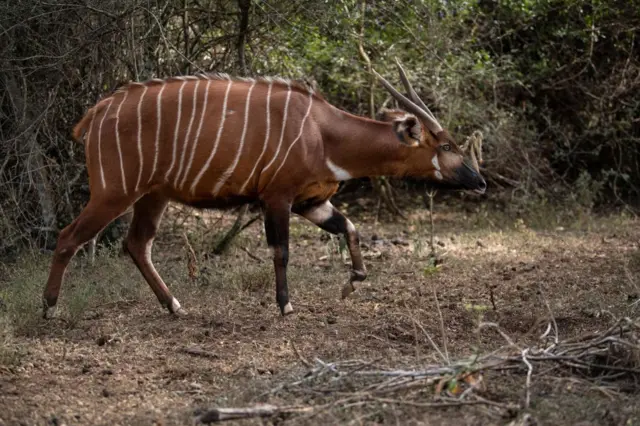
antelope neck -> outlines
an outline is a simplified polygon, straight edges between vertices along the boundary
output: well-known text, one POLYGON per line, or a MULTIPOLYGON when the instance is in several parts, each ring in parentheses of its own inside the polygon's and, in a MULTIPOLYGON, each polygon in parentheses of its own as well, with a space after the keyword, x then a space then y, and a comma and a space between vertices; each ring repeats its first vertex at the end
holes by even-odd
POLYGON ((343 170, 352 178, 379 176, 404 176, 406 159, 410 154, 411 149, 400 142, 394 131, 391 123, 383 122, 356 116, 332 107, 332 111, 328 115, 328 122, 323 133, 323 138, 325 142, 325 159, 330 170, 339 178, 336 168, 343 170))

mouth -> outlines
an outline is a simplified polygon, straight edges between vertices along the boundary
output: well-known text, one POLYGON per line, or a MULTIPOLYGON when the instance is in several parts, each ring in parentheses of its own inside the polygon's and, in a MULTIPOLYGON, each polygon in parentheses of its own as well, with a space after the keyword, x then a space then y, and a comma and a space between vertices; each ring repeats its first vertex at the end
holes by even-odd
POLYGON ((483 195, 486 191, 487 186, 486 182, 479 172, 464 162, 461 168, 457 169, 457 179, 460 184, 467 189, 476 194, 483 195))

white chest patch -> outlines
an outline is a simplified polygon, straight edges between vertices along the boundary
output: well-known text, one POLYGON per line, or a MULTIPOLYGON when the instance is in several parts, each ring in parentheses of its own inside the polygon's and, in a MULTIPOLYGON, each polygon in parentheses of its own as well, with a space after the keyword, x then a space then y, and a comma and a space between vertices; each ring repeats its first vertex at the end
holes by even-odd
POLYGON ((436 170, 436 171, 440 171, 440 167, 437 155, 434 155, 432 159, 432 163, 434 166, 436 170))
POLYGON ((329 168, 334 175, 335 178, 339 181, 343 181, 351 179, 352 177, 348 171, 338 166, 329 159, 327 159, 326 162, 327 167, 329 168))

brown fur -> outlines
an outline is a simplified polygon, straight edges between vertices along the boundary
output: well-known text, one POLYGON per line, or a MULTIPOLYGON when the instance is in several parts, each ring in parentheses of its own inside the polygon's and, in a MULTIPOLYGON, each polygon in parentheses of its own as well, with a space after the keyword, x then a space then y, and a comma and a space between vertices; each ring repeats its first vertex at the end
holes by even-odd
MULTIPOLYGON (((47 307, 55 306, 66 265, 78 248, 133 204, 134 215, 125 246, 161 302, 173 311, 177 303, 155 270, 150 258, 150 246, 168 201, 172 200, 191 205, 212 207, 259 201, 266 207, 267 238, 288 240, 288 215, 292 208, 302 214, 329 199, 336 191, 340 179, 382 175, 448 179, 462 162, 462 156, 455 151, 442 155, 439 147, 450 140, 447 134, 434 135, 416 123, 416 116, 390 112, 383 117, 394 122, 372 120, 352 115, 330 105, 308 84, 278 79, 230 79, 225 75, 201 75, 127 84, 90 109, 73 130, 74 139, 84 136, 91 195, 89 203, 78 218, 61 232, 44 295, 47 307), (446 169, 436 170, 434 156, 447 156, 446 169), (270 125, 267 133, 267 115, 270 125)), ((355 237, 343 216, 327 229, 349 233, 350 249, 358 270, 353 275, 360 280, 365 276, 355 237)), ((278 245, 277 277, 278 299, 283 314, 287 311, 286 279, 282 268, 286 268, 286 249, 278 245)), ((312 217, 324 217, 326 208, 312 217)))

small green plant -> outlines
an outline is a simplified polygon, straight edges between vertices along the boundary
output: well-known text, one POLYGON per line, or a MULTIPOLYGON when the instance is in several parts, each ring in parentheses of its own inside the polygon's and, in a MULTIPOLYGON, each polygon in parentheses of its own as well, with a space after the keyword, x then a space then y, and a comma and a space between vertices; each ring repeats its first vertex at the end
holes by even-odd
MULTIPOLYGON (((120 256, 119 247, 113 246, 101 249, 94 266, 87 266, 85 259, 78 257, 71 262, 64 285, 60 294, 58 315, 66 321, 67 326, 74 327, 82 318, 87 308, 100 304, 125 300, 137 300, 140 296, 142 277, 134 271, 135 267, 120 256)), ((51 257, 37 253, 25 253, 20 260, 7 268, 7 278, 5 282, 0 282, 0 299, 2 303, 0 310, 0 321, 10 325, 13 334, 31 335, 38 325, 41 317, 41 296, 47 279, 51 257)))
POLYGON ((92 282, 74 286, 69 289, 64 301, 64 308, 66 312, 65 318, 69 327, 74 328, 80 321, 84 313, 92 304, 96 303, 100 300, 97 294, 96 283, 92 282))
POLYGON ((266 292, 270 287, 273 279, 272 274, 272 267, 266 264, 248 268, 244 268, 239 271, 236 277, 242 291, 262 293, 266 292))
POLYGON ((23 354, 22 353, 18 345, 15 343, 14 328, 8 316, 0 315, 0 365, 10 366, 13 365, 19 365, 23 354))
POLYGON ((440 270, 441 264, 438 259, 435 255, 431 255, 428 259, 423 271, 424 276, 427 277, 431 276, 435 274, 440 270))
POLYGON ((489 306, 482 304, 478 304, 470 302, 466 302, 464 305, 464 309, 468 312, 474 315, 477 324, 481 324, 483 322, 484 316, 491 308, 489 306))
POLYGON ((40 318, 39 313, 42 290, 47 277, 48 266, 47 257, 37 253, 27 253, 16 263, 7 268, 7 278, 5 282, 0 282, 0 298, 2 305, 0 312, 0 321, 4 324, 3 329, 6 334, 10 331, 13 335, 20 334, 31 334, 40 318))

